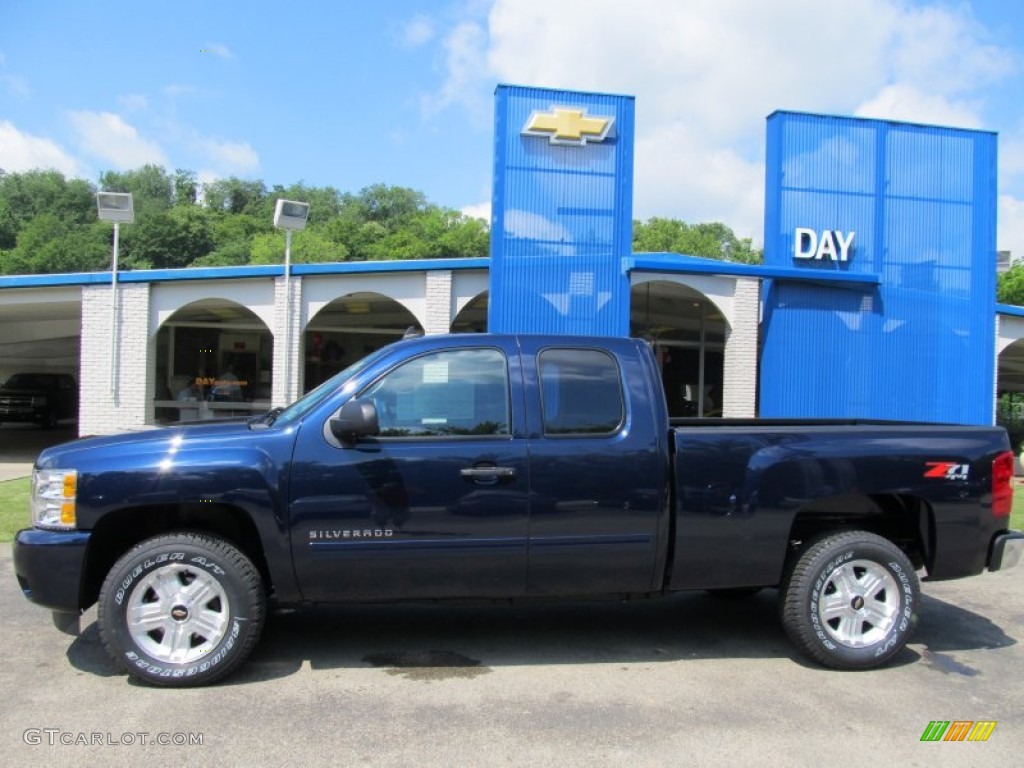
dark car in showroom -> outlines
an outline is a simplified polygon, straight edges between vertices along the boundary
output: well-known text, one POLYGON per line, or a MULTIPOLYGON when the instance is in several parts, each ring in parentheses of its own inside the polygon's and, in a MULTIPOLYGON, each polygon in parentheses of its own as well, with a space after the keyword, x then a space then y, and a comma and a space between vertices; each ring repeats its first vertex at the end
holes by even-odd
POLYGON ((52 428, 65 419, 77 419, 79 404, 78 388, 74 377, 68 373, 15 373, 0 388, 0 423, 13 422, 34 422, 46 428, 52 428))

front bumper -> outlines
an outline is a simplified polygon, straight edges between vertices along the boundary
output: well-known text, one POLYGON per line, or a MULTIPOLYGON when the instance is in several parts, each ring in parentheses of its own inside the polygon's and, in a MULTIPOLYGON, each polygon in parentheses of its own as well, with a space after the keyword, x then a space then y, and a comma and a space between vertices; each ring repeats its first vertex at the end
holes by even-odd
POLYGON ((995 571, 1004 570, 1019 565, 1024 555, 1024 533, 1012 531, 994 537, 989 560, 989 571, 995 571))
POLYGON ((18 531, 13 546, 14 569, 20 586, 26 598, 53 611, 76 614, 81 610, 80 597, 86 551, 90 533, 81 531, 46 531, 32 528, 18 531))
POLYGON ((32 406, 0 406, 0 421, 23 422, 33 422, 40 421, 43 417, 44 411, 32 406))

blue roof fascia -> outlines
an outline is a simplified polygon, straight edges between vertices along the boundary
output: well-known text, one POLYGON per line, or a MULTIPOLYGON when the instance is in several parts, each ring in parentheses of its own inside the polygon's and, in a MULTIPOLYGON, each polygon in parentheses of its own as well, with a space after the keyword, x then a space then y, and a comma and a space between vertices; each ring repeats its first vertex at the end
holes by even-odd
POLYGON ((97 273, 75 273, 40 275, 16 275, 0 276, 0 289, 9 288, 27 288, 98 284, 107 284, 111 282, 110 272, 99 272, 97 273))
POLYGON ((1020 317, 1024 317, 1024 307, 1021 306, 998 303, 996 305, 996 313, 1012 316, 1020 317))
MULTIPOLYGON (((119 282, 133 283, 150 282, 163 282, 189 280, 234 279, 272 277, 283 274, 283 265, 266 265, 259 266, 219 267, 148 270, 136 270, 124 272, 119 272, 118 278, 119 282)), ((111 281, 107 272, 107 282, 111 281)))
POLYGON ((450 259, 436 259, 348 262, 292 265, 292 275, 319 275, 427 271, 477 269, 488 269, 491 263, 489 258, 454 258, 450 259))
MULTIPOLYGON (((445 259, 348 262, 292 265, 292 275, 357 274, 446 270, 487 269, 490 265, 490 258, 464 258, 460 259, 445 259)), ((133 283, 223 279, 247 279, 282 276, 284 272, 284 265, 273 265, 118 271, 118 281, 124 283, 133 283)), ((106 272, 0 276, 0 289, 105 284, 111 284, 111 272, 106 272)))
POLYGON ((766 279, 786 280, 829 285, 840 287, 873 286, 880 285, 882 279, 876 274, 850 273, 845 272, 772 267, 735 263, 671 253, 638 253, 623 259, 623 272, 667 272, 720 275, 766 279))

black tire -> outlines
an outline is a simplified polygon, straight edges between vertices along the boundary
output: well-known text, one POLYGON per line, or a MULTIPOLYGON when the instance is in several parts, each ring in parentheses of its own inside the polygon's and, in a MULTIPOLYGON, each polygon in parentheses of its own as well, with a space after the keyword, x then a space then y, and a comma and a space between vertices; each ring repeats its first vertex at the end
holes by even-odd
POLYGON ((243 553, 225 540, 201 533, 173 533, 143 541, 120 558, 109 571, 99 594, 98 623, 104 645, 114 660, 134 678, 155 685, 173 687, 197 686, 211 683, 228 675, 244 662, 259 639, 264 623, 266 599, 259 571, 243 553))
POLYGON ((883 537, 862 530, 827 535, 810 541, 795 560, 780 592, 780 614, 785 631, 795 645, 810 658, 825 666, 838 669, 870 669, 884 664, 904 647, 917 620, 916 613, 920 598, 919 582, 910 561, 900 549, 883 537))

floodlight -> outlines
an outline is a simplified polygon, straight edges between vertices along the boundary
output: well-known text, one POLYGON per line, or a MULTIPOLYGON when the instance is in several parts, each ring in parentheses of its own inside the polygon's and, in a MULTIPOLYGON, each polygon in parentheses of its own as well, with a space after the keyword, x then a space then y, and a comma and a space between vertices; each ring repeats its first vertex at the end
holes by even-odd
POLYGON ((117 223, 134 223, 133 197, 131 193, 99 192, 97 195, 98 215, 101 220, 110 221, 117 223))
POLYGON ((274 226, 288 230, 301 230, 305 228, 309 213, 310 207, 308 203, 278 199, 276 205, 274 217, 274 226))

